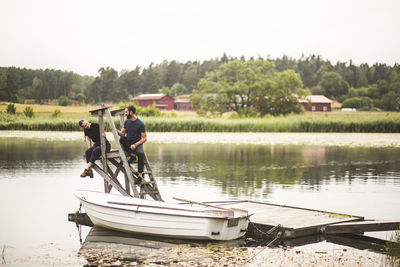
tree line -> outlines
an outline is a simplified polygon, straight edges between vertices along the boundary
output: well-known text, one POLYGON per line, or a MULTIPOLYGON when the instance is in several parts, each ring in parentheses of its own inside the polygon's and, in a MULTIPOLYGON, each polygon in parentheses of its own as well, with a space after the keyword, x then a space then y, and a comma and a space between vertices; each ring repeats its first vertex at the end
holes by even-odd
MULTIPOLYGON (((322 94, 332 99, 336 99, 345 105, 357 105, 358 108, 371 109, 375 107, 387 110, 398 110, 399 106, 398 101, 400 94, 400 64, 391 66, 379 63, 372 65, 365 64, 356 65, 351 62, 338 62, 334 64, 318 55, 303 56, 298 59, 285 56, 276 59, 257 57, 258 58, 232 57, 223 53, 223 57, 200 61, 190 61, 183 63, 174 60, 170 61, 164 61, 158 64, 151 63, 148 67, 137 66, 132 70, 123 70, 119 72, 111 67, 104 67, 100 68, 96 77, 90 76, 83 76, 72 72, 48 69, 44 70, 36 70, 12 67, 0 67, 0 101, 22 102, 26 99, 33 99, 38 103, 45 103, 49 100, 62 98, 84 103, 98 103, 126 101, 137 95, 144 93, 155 93, 162 92, 172 96, 195 93, 199 98, 199 93, 210 94, 210 88, 204 87, 217 85, 210 83, 219 75, 232 75, 221 70, 228 64, 245 65, 251 69, 257 65, 268 65, 269 73, 264 78, 269 75, 275 85, 279 87, 278 76, 298 76, 299 80, 298 89, 305 89, 314 94, 322 94)), ((234 103, 229 103, 230 108, 236 107, 234 103)), ((225 83, 224 78, 220 78, 219 83, 225 83)), ((232 101, 237 97, 230 96, 232 101)), ((61 101, 67 105, 69 101, 61 101)), ((286 93, 288 88, 282 88, 286 93)), ((218 90, 212 93, 219 94, 218 90)), ((247 83, 248 88, 252 87, 247 83)))

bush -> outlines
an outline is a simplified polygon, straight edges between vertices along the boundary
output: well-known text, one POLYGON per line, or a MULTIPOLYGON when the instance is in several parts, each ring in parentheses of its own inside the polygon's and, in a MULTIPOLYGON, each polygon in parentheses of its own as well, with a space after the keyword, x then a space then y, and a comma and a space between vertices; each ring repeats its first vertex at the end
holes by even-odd
POLYGON ((62 113, 59 109, 55 109, 51 115, 53 118, 56 118, 62 115, 62 113))
POLYGON ((78 95, 77 93, 76 100, 80 103, 84 103, 86 101, 86 97, 83 93, 79 93, 78 95))
POLYGON ((61 106, 66 106, 70 104, 70 99, 68 97, 64 96, 60 96, 58 99, 58 104, 61 106))
POLYGON ((144 107, 136 106, 136 113, 138 116, 151 117, 161 117, 161 112, 159 109, 152 105, 153 106, 144 107))
POLYGON ((32 107, 28 106, 23 110, 23 112, 25 116, 30 118, 34 117, 34 112, 32 107))
POLYGON ((8 107, 7 108, 6 112, 9 114, 16 114, 16 108, 14 104, 10 104, 6 106, 8 107))
POLYGON ((342 105, 342 108, 354 108, 362 110, 372 110, 373 106, 373 100, 368 97, 353 97, 345 100, 342 105))

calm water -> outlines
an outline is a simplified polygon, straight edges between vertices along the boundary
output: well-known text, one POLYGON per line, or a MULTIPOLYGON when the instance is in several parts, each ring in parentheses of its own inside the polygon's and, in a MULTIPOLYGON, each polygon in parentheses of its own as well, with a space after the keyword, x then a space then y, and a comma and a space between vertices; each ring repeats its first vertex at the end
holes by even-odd
MULTIPOLYGON (((274 203, 317 209, 363 216, 375 219, 400 219, 400 148, 343 147, 325 146, 205 144, 154 144, 148 143, 145 147, 163 197, 167 201, 174 197, 205 201, 233 199, 250 199, 268 201, 274 203)), ((76 259, 76 253, 80 246, 76 225, 67 221, 67 214, 78 210, 79 203, 72 194, 75 189, 103 190, 103 182, 97 174, 94 179, 81 179, 79 175, 84 167, 82 156, 86 145, 81 141, 51 141, 23 138, 0 138, 0 230, 0 244, 6 248, 7 256, 22 265, 29 263, 33 256, 46 262, 44 250, 49 251, 52 256, 57 255, 63 259, 76 259)), ((84 226, 82 237, 90 230, 84 226)))

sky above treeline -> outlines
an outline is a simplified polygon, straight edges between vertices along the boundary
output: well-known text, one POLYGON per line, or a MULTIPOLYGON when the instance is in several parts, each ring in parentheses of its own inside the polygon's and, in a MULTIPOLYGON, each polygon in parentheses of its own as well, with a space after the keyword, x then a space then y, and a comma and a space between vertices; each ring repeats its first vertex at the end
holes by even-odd
POLYGON ((276 58, 285 55, 297 59, 304 55, 316 54, 334 63, 338 61, 347 62, 351 59, 354 64, 366 63, 373 64, 377 62, 392 65, 400 62, 400 0, 259 0, 245 0, 241 1, 227 0, 148 0, 144 1, 126 0, 103 1, 99 0, 0 0, 0 66, 6 67, 11 66, 39 69, 57 69, 71 71, 84 75, 97 75, 99 68, 109 66, 119 71, 126 69, 132 70, 137 66, 146 67, 152 62, 157 64, 165 60, 176 60, 180 62, 203 60, 220 57, 225 53, 229 56, 250 58, 251 57, 276 58))

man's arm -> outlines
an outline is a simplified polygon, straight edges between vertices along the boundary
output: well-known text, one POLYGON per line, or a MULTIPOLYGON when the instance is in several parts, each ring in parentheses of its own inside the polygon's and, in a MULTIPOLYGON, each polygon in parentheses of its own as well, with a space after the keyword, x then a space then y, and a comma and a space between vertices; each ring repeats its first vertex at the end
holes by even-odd
POLYGON ((133 150, 138 146, 146 142, 147 140, 147 136, 146 132, 142 132, 141 135, 141 140, 140 140, 134 144, 131 145, 131 149, 133 150))
MULTIPOLYGON (((127 129, 123 128, 120 130, 119 131, 116 127, 117 134, 120 136, 124 136, 126 134, 126 130, 127 129)), ((110 128, 112 132, 112 128, 110 126, 110 128)))
POLYGON ((126 132, 126 128, 122 128, 121 131, 117 130, 118 135, 121 136, 125 136, 126 132))
POLYGON ((86 141, 89 149, 91 147, 92 145, 91 139, 87 136, 86 137, 86 141))

